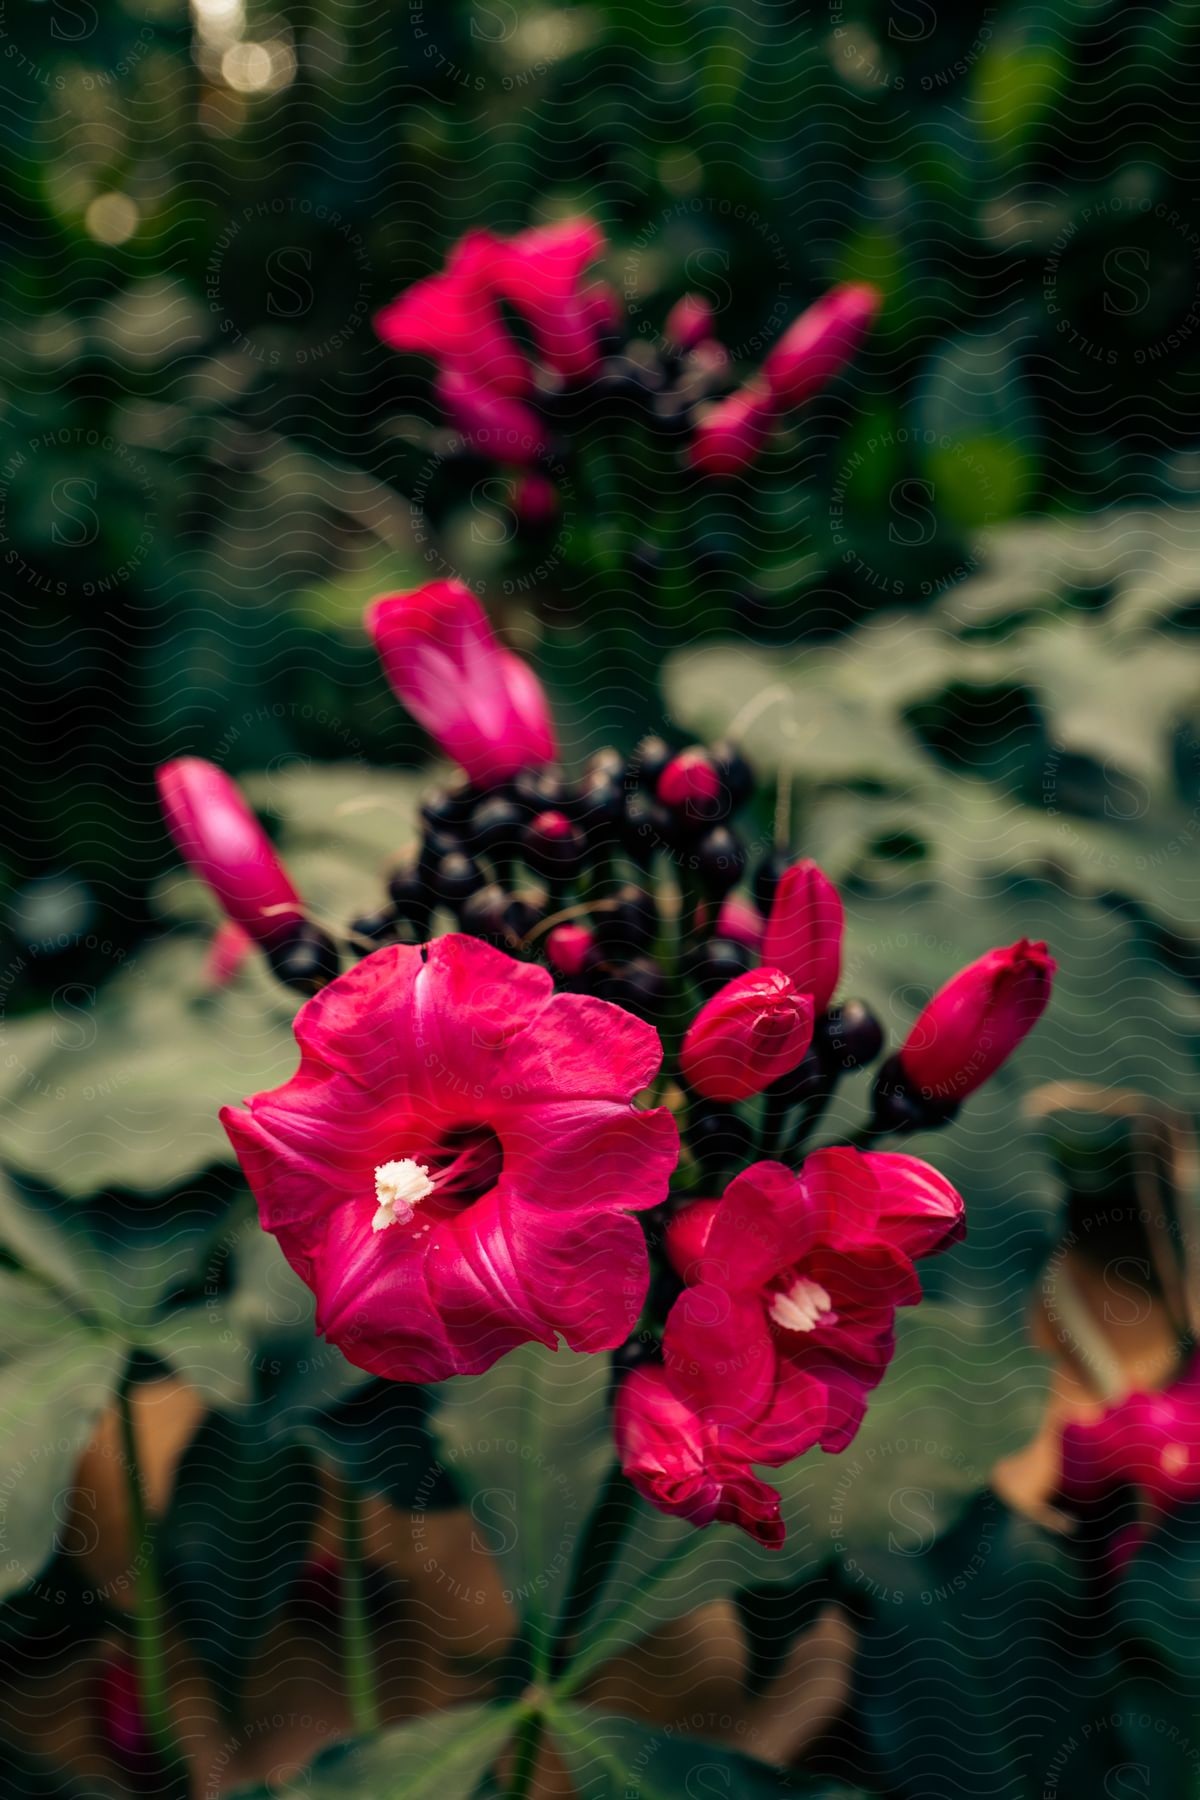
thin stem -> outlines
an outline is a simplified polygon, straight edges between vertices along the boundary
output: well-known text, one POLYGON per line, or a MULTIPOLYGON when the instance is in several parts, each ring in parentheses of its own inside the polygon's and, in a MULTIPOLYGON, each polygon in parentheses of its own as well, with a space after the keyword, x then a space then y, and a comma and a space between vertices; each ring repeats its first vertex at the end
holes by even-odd
POLYGON ((615 1609, 592 1642, 571 1665, 553 1690, 555 1699, 565 1699, 575 1692, 610 1655, 615 1654, 627 1625, 641 1613, 650 1594, 672 1575, 679 1572, 689 1556, 707 1554, 709 1549, 702 1534, 690 1528, 660 1561, 654 1570, 634 1590, 623 1604, 615 1609))
POLYGON ((130 1399, 132 1384, 128 1371, 118 1390, 117 1401, 130 1524, 134 1546, 134 1633, 137 1655, 137 1681, 139 1702, 148 1732, 171 1774, 182 1771, 186 1764, 176 1738, 171 1713, 164 1636, 165 1611, 158 1574, 155 1533, 147 1510, 130 1399))
POLYGON ((757 1155, 761 1159, 774 1159, 779 1152, 779 1145, 792 1103, 783 1095, 767 1089, 764 1098, 757 1155))
POLYGON ((342 1500, 343 1539, 342 1544, 342 1628, 344 1676, 353 1727, 357 1735, 368 1736, 377 1731, 380 1723, 373 1654, 366 1598, 363 1516, 361 1498, 344 1473, 339 1476, 342 1500))
POLYGON ((523 1716, 514 1735, 514 1763, 512 1777, 507 1790, 507 1800, 524 1800, 529 1793, 536 1765, 544 1725, 543 1714, 535 1709, 523 1716))
POLYGON ((588 1519, 586 1527, 577 1547, 568 1592, 561 1611, 554 1647, 555 1656, 561 1656, 571 1638, 576 1637, 585 1626, 599 1599, 612 1563, 624 1540, 634 1511, 635 1492, 618 1463, 614 1462, 588 1519))

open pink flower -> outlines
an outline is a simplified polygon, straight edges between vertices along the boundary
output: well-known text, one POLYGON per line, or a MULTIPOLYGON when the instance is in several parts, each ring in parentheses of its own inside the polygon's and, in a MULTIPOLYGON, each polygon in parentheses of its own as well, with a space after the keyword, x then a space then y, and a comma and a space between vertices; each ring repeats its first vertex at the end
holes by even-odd
POLYGON ((591 375, 599 358, 599 337, 605 322, 612 317, 612 290, 585 281, 585 273, 605 249, 604 234, 593 220, 572 218, 549 225, 531 228, 497 245, 493 275, 494 291, 512 304, 530 324, 545 362, 569 380, 591 375))
POLYGON ((662 1201, 678 1150, 677 1128, 667 1110, 636 1110, 632 1102, 658 1070, 662 1052, 654 1029, 614 1005, 589 997, 554 994, 551 975, 466 936, 452 934, 421 947, 389 946, 369 956, 300 1009, 295 1026, 302 1062, 291 1081, 221 1115, 267 1228, 317 1299, 316 1326, 358 1366, 393 1379, 432 1381, 485 1369, 509 1350, 529 1340, 593 1351, 617 1347, 638 1317, 649 1279, 644 1235, 633 1213, 662 1201))
POLYGON ((215 895, 230 921, 241 927, 260 948, 269 949, 287 942, 305 918, 300 900, 271 843, 234 781, 222 770, 201 758, 183 757, 159 766, 156 777, 160 801, 166 824, 182 857, 215 895))
POLYGON ((797 988, 812 995, 816 1012, 824 1013, 832 999, 840 976, 844 913, 838 891, 813 860, 803 860, 786 871, 779 882, 765 933, 762 955, 764 963, 783 969, 797 988))
POLYGON ((474 384, 511 397, 529 391, 533 374, 525 357, 504 326, 495 300, 494 277, 501 242, 484 230, 469 231, 452 252, 445 270, 415 283, 376 315, 375 328, 380 338, 393 349, 420 352, 440 364, 471 373, 474 384))
POLYGON ((895 1308, 919 1302, 921 1292, 911 1257, 942 1248, 961 1232, 962 1201, 946 1181, 916 1159, 866 1154, 840 1146, 811 1153, 798 1176, 779 1163, 757 1163, 734 1179, 721 1202, 699 1202, 679 1216, 668 1233, 668 1253, 688 1284, 669 1315, 664 1340, 665 1365, 672 1387, 714 1430, 726 1454, 778 1465, 817 1443, 832 1452, 850 1443, 865 1413, 867 1394, 880 1382, 893 1353, 895 1308), (711 1222, 694 1216, 704 1206, 711 1222))
POLYGON ((1169 1511, 1200 1499, 1200 1357, 1197 1353, 1179 1378, 1161 1392, 1132 1392, 1105 1410, 1094 1422, 1073 1421, 1063 1430, 1060 1490, 1065 1498, 1081 1502, 1098 1501, 1120 1484, 1136 1487, 1156 1511, 1169 1511))
POLYGON ((846 284, 833 289, 814 303, 790 325, 764 361, 763 373, 775 405, 782 408, 797 406, 825 386, 852 357, 880 307, 882 297, 877 289, 867 284, 846 284))
POLYGON ((685 1518, 699 1528, 716 1522, 735 1523, 768 1548, 779 1548, 785 1537, 778 1494, 753 1474, 747 1462, 722 1450, 717 1433, 673 1390, 661 1368, 644 1368, 633 1371, 621 1384, 614 1407, 614 1437, 623 1472, 637 1490, 660 1511, 685 1518))
POLYGON ((368 606, 365 623, 391 685, 405 706, 473 782, 487 784, 505 780, 524 767, 542 765, 556 756, 555 732, 545 695, 532 668, 497 643, 483 609, 469 589, 456 581, 435 581, 413 592, 379 598, 368 606))
POLYGON ((1056 965, 1045 943, 1023 939, 1010 947, 993 949, 957 973, 929 1002, 917 1019, 898 1055, 905 1075, 926 1100, 958 1102, 979 1088, 1003 1063, 1035 1025, 1049 1001, 1056 965))

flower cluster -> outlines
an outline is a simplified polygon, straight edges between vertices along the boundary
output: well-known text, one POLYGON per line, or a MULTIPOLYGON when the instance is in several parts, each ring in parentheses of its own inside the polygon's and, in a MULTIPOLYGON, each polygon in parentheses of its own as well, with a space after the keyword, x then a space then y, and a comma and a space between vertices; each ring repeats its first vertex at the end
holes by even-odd
POLYGON ((534 524, 556 505, 553 487, 535 467, 560 451, 563 435, 591 411, 612 402, 633 407, 659 432, 682 446, 693 469, 716 478, 737 475, 761 455, 775 426, 830 382, 855 352, 881 305, 878 290, 864 284, 847 284, 828 292, 790 325, 757 371, 743 385, 717 333, 712 307, 700 294, 685 294, 666 316, 660 345, 623 337, 623 310, 616 290, 594 272, 607 246, 600 228, 588 218, 571 218, 504 238, 476 228, 453 249, 444 269, 415 283, 376 316, 376 330, 387 346, 427 357, 436 364, 435 391, 444 413, 475 452, 526 472, 517 489, 518 511, 534 524), (503 308, 517 315, 532 343, 528 352, 506 326, 503 308))
MULTIPOLYGON (((679 747, 646 736, 628 757, 603 749, 571 779, 558 767, 555 723, 535 673, 500 642, 468 589, 444 581, 373 602, 366 623, 393 688, 464 775, 425 800, 419 839, 390 870, 386 904, 333 934, 314 922, 232 782, 191 759, 160 772, 163 805, 180 850, 283 979, 311 994, 295 1019, 301 1066, 288 1083, 222 1115, 265 1224, 316 1298, 318 1328, 358 1366, 394 1380, 429 1381, 480 1371, 528 1340, 620 1355, 613 1431, 627 1478, 656 1505, 698 1523, 732 1519, 768 1546, 783 1541, 778 1496, 754 1471, 850 1443, 893 1353, 895 1310, 921 1298, 914 1264, 962 1235, 964 1203, 946 1180, 918 1158, 876 1147, 885 1136, 943 1125, 1031 1029, 1047 1002, 1055 966, 1041 943, 991 950, 937 993, 875 1076, 871 1111, 851 1143, 808 1144, 839 1082, 880 1061, 884 1032, 864 1003, 839 996, 845 908, 825 873, 779 846, 751 859, 736 822, 755 796, 755 775, 735 744, 679 747)), ((583 360, 584 310, 573 333, 556 340, 545 318, 538 337, 583 360)))

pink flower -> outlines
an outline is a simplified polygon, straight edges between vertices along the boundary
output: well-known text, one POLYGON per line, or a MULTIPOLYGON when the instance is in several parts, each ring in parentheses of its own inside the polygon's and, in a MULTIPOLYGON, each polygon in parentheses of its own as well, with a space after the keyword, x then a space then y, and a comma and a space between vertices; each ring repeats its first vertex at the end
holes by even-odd
POLYGON ((547 364, 569 380, 590 376, 599 360, 598 338, 612 314, 612 290, 584 282, 585 271, 605 250, 604 234, 591 219, 574 218, 526 230, 498 246, 493 273, 494 291, 513 305, 531 325, 541 355, 547 364))
POLYGON ((569 979, 577 977, 582 973, 594 947, 594 934, 590 927, 582 924, 566 922, 555 927, 547 934, 546 945, 547 960, 552 968, 569 979))
POLYGON ((683 1517, 700 1528, 714 1522, 734 1523, 767 1548, 779 1548, 785 1537, 778 1494, 753 1474, 746 1462, 722 1451, 715 1431, 673 1391, 661 1368, 640 1368, 628 1375, 620 1385, 614 1408, 614 1435, 622 1470, 640 1494, 662 1512, 683 1517))
POLYGON ((389 946, 369 956, 300 1009, 295 1026, 302 1062, 290 1082, 221 1115, 267 1228, 317 1299, 317 1327, 357 1366, 396 1380, 433 1381, 482 1370, 526 1340, 597 1352, 618 1346, 638 1318, 648 1283, 647 1247, 634 1213, 661 1202, 679 1151, 676 1127, 667 1109, 637 1110, 631 1103, 655 1076, 662 1053, 654 1030, 620 1008, 590 997, 555 994, 550 974, 454 933, 422 947, 389 946))
POLYGON ((914 1024, 898 1056, 905 1075, 926 1100, 958 1102, 981 1086, 1003 1063, 1034 1026, 1048 1003, 1056 966, 1044 943, 1023 939, 1010 947, 993 949, 955 975, 929 1002, 914 1024))
POLYGON ((823 1013, 831 1002, 840 975, 844 914, 838 891, 814 862, 806 859, 787 870, 780 880, 765 933, 762 952, 764 962, 783 970, 797 988, 812 995, 816 1013, 823 1013))
POLYGON ((962 1201, 946 1181, 915 1159, 867 1154, 841 1147, 813 1152, 797 1176, 780 1163, 757 1163, 734 1179, 721 1202, 696 1202, 668 1227, 667 1254, 688 1284, 669 1315, 664 1338, 665 1364, 672 1389, 699 1414, 728 1455, 779 1465, 818 1443, 827 1451, 840 1451, 853 1439, 865 1412, 867 1394, 880 1382, 893 1353, 895 1308, 919 1302, 921 1292, 911 1257, 942 1248, 961 1232, 962 1201))
POLYGON ((439 400, 455 427, 471 448, 483 452, 499 461, 520 465, 534 462, 546 448, 546 434, 538 415, 521 400, 507 395, 482 383, 474 373, 451 365, 442 369, 436 378, 435 387, 439 400))
POLYGON ((686 1032, 680 1054, 680 1071, 689 1088, 707 1099, 726 1102, 742 1101, 764 1091, 773 1081, 797 1068, 811 1044, 813 1029, 812 997, 800 993, 779 969, 767 968, 738 975, 707 1002, 686 1032))
POLYGON ((658 778, 655 797, 666 806, 683 811, 693 825, 718 820, 729 812, 729 798, 719 773, 708 751, 702 746, 692 746, 672 757, 658 778))
POLYGON ((664 337, 670 348, 678 354, 685 354, 713 336, 715 317, 711 304, 704 296, 694 293, 687 293, 668 312, 664 327, 664 337))
POLYGON ((253 941, 244 928, 229 918, 221 922, 210 943, 202 978, 205 986, 217 989, 224 987, 236 976, 253 947, 253 941))
POLYGON ((160 802, 167 827, 182 857, 215 895, 230 920, 242 927, 260 948, 271 949, 287 943, 305 917, 299 898, 270 841, 232 779, 216 766, 200 758, 183 757, 159 766, 156 777, 160 802))
POLYGON ((796 319, 769 353, 763 365, 763 374, 776 407, 782 408, 796 407, 830 382, 853 355, 879 309, 883 297, 877 289, 866 284, 847 284, 831 290, 796 319))
POLYGON ((1063 1428, 1060 1490, 1065 1498, 1079 1502, 1099 1501, 1116 1486, 1128 1484, 1138 1488, 1152 1508, 1167 1512, 1200 1499, 1200 1357, 1197 1353, 1180 1376, 1162 1392, 1131 1392, 1092 1422, 1074 1422, 1063 1428))
POLYGON ((701 473, 723 477, 737 474, 757 460, 766 443, 772 420, 773 409, 771 396, 763 384, 753 383, 713 403, 702 414, 691 443, 689 455, 692 466, 701 473))
POLYGON ((393 689, 407 708, 473 782, 490 785, 510 777, 522 768, 552 761, 557 752, 554 727, 543 690, 529 665, 497 644, 482 608, 469 589, 456 581, 435 581, 413 592, 379 598, 368 606, 365 623, 393 689))
POLYGON ((513 500, 514 509, 521 522, 532 529, 547 528, 557 520, 561 511, 561 503, 558 489, 548 477, 534 472, 522 475, 516 487, 513 500))
POLYGON ((765 934, 765 922, 761 914, 752 902, 736 894, 730 894, 722 901, 716 924, 716 936, 744 944, 751 951, 761 952, 765 934))
POLYGON ((445 270, 417 282, 377 314, 374 325, 381 340, 394 349, 423 353, 444 367, 451 366, 471 374, 475 387, 484 386, 506 396, 527 393, 533 379, 529 364, 505 328, 494 298, 494 275, 501 242, 484 230, 469 231, 452 252, 445 270))

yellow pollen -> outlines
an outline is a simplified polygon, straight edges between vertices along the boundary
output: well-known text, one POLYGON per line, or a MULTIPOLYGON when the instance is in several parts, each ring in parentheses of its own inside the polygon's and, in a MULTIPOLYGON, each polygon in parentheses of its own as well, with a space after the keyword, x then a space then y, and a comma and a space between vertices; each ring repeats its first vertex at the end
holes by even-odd
POLYGON ((832 1303, 830 1295, 819 1283, 807 1277, 799 1276, 785 1293, 781 1291, 773 1295, 769 1309, 771 1318, 784 1329, 803 1332, 811 1331, 832 1313, 832 1303))
POLYGON ((396 1223, 407 1224, 412 1220, 417 1204, 433 1192, 435 1185, 424 1165, 414 1160, 406 1158, 387 1162, 376 1167, 375 1174, 377 1208, 373 1218, 373 1230, 378 1232, 396 1223))

